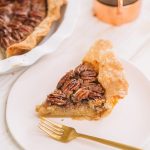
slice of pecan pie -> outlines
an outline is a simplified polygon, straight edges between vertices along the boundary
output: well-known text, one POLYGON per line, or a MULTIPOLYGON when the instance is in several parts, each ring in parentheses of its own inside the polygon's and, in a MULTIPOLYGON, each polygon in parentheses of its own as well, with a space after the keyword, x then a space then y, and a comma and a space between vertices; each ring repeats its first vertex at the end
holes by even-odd
POLYGON ((59 19, 60 17, 60 9, 63 4, 65 4, 65 0, 0 0, 0 50, 6 58, 7 57, 8 57, 25 53, 29 51, 37 45, 48 33, 53 22, 59 19))
POLYGON ((70 71, 63 76, 58 83, 56 89, 52 93, 48 95, 46 101, 41 105, 36 107, 36 110, 40 116, 57 117, 70 117, 78 119, 86 119, 95 120, 100 118, 111 111, 119 99, 123 98, 127 93, 128 88, 128 84, 124 76, 122 64, 121 66, 120 62, 116 58, 112 51, 110 50, 112 46, 108 41, 101 40, 95 43, 95 44, 85 56, 82 63, 73 70, 70 71))

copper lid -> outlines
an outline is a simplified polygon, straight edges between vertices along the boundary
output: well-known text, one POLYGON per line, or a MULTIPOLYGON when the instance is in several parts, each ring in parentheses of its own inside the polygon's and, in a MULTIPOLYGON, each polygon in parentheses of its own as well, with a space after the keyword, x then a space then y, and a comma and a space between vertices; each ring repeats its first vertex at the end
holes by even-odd
MULTIPOLYGON (((111 6, 118 6, 118 0, 96 0, 104 4, 111 6)), ((123 0, 123 6, 131 4, 137 1, 138 0, 123 0)))

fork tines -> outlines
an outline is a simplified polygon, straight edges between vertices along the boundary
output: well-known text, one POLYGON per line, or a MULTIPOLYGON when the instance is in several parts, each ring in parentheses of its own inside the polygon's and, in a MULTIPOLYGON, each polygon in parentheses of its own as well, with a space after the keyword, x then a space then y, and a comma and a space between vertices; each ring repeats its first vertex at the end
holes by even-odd
POLYGON ((63 125, 59 124, 58 124, 47 119, 43 117, 41 117, 40 120, 39 128, 47 134, 49 134, 47 135, 55 139, 59 140, 60 138, 63 133, 63 128, 62 130, 63 125))

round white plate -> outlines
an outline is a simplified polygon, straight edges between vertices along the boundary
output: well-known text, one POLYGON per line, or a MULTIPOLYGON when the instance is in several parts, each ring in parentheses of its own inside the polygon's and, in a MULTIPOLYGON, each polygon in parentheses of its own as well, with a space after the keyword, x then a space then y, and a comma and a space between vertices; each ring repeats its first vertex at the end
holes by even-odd
MULTIPOLYGON (((8 97, 7 109, 6 116, 8 127, 12 135, 20 146, 27 150, 51 150, 49 149, 60 150, 100 150, 100 149, 107 150, 111 148, 98 143, 93 142, 82 139, 76 139, 71 142, 66 144, 60 143, 47 137, 38 127, 39 120, 36 115, 35 108, 36 105, 41 103, 46 97, 55 87, 57 82, 62 75, 67 71, 74 67, 80 63, 81 59, 85 52, 78 52, 79 53, 74 52, 66 53, 59 55, 53 53, 53 57, 48 56, 44 59, 33 66, 22 75, 17 81, 14 85, 8 97)), ((78 121, 70 119, 52 119, 56 121, 76 128, 79 132, 116 141, 128 144, 135 146, 142 146, 147 141, 150 136, 150 96, 149 92, 150 90, 150 86, 149 82, 141 72, 135 67, 127 61, 122 60, 130 87, 129 88, 129 94, 125 99, 120 101, 109 116, 101 120, 97 121, 78 121)))

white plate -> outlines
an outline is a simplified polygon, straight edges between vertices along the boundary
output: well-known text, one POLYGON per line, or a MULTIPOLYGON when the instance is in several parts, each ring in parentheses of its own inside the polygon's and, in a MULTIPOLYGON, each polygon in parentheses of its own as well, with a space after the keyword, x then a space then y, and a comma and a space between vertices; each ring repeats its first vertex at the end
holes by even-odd
POLYGON ((63 41, 71 35, 74 29, 78 19, 80 11, 80 0, 68 0, 68 3, 66 7, 67 8, 62 11, 63 16, 61 20, 54 24, 49 34, 40 45, 36 47, 27 53, 22 55, 16 56, 11 57, 3 60, 0 60, 0 74, 9 73, 13 71, 15 71, 23 67, 32 65, 34 63, 43 56, 49 53, 51 53, 57 49, 63 41))
MULTIPOLYGON (((12 135, 19 144, 22 147, 27 150, 48 150, 52 149, 57 150, 97 150, 104 149, 102 150, 111 149, 100 144, 81 139, 77 139, 67 144, 60 143, 49 138, 37 127, 39 121, 36 115, 35 110, 35 106, 40 103, 45 99, 47 94, 53 90, 59 78, 67 71, 79 64, 84 53, 83 51, 78 53, 74 52, 66 53, 59 55, 53 53, 53 57, 47 56, 44 60, 39 62, 33 66, 22 75, 17 81, 14 85, 8 97, 7 109, 6 116, 8 127, 12 135)), ((129 62, 122 60, 126 73, 127 78, 129 82, 130 87, 128 96, 117 105, 111 114, 107 117, 99 121, 78 121, 70 119, 54 119, 55 121, 75 127, 79 132, 120 142, 136 146, 142 146, 145 142, 150 136, 150 96, 149 92, 150 90, 150 86, 149 82, 141 72, 131 64, 129 62)))

